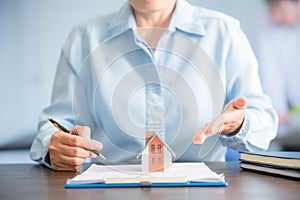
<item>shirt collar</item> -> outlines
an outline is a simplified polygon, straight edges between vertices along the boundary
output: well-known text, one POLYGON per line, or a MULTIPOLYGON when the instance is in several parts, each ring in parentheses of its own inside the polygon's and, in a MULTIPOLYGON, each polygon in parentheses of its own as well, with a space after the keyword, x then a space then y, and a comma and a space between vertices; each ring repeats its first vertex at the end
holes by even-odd
POLYGON ((128 30, 129 29, 136 29, 136 24, 132 10, 130 5, 127 1, 121 8, 113 17, 108 27, 109 32, 111 36, 116 35, 118 35, 128 30))
POLYGON ((177 29, 181 30, 181 31, 193 34, 205 36, 205 30, 201 20, 202 16, 202 12, 197 9, 185 0, 177 0, 176 7, 175 9, 169 25, 169 29, 174 31, 177 29))
MULTIPOLYGON (((175 9, 173 14, 169 25, 168 30, 173 31, 180 30, 189 33, 199 35, 205 35, 205 30, 201 21, 201 17, 202 13, 198 10, 194 9, 196 8, 190 4, 185 0, 177 0, 175 9)), ((118 12, 118 13, 114 15, 109 25, 109 29, 110 35, 118 35, 130 29, 136 29, 136 24, 132 10, 130 5, 127 1, 118 12)))

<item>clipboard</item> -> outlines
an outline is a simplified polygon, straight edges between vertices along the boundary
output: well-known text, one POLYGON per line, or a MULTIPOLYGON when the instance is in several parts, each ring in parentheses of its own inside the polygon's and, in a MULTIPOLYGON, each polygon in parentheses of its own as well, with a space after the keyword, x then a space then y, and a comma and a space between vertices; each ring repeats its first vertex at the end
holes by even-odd
POLYGON ((143 183, 135 183, 117 184, 113 184, 97 183, 77 184, 65 184, 64 187, 67 188, 129 188, 148 187, 224 187, 228 186, 228 183, 226 182, 188 182, 184 183, 151 183, 147 184, 143 183))
POLYGON ((168 168, 168 171, 147 173, 140 172, 141 166, 139 165, 108 165, 106 166, 93 164, 83 173, 73 178, 67 180, 66 184, 63 186, 66 188, 122 188, 145 187, 226 187, 228 185, 223 174, 217 174, 209 169, 204 163, 173 163, 172 168, 168 168))

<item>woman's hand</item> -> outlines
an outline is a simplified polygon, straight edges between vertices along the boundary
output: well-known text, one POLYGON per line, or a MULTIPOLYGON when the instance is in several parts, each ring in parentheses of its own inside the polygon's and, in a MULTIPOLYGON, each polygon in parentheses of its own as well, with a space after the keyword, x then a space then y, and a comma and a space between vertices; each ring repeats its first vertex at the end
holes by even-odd
POLYGON ((88 158, 94 158, 97 156, 88 149, 100 151, 103 147, 102 143, 91 139, 91 132, 89 127, 83 126, 76 126, 70 130, 73 134, 67 134, 63 132, 59 131, 54 133, 51 138, 50 143, 48 147, 48 153, 49 151, 51 165, 54 170, 61 171, 75 171, 79 169, 87 157, 88 158))
POLYGON ((247 107, 247 99, 243 97, 239 97, 230 101, 225 108, 223 113, 221 114, 215 119, 211 122, 207 124, 202 128, 195 132, 194 139, 193 137, 193 142, 196 144, 202 144, 205 140, 207 137, 218 134, 234 134, 238 133, 238 132, 242 126, 244 119, 247 107))

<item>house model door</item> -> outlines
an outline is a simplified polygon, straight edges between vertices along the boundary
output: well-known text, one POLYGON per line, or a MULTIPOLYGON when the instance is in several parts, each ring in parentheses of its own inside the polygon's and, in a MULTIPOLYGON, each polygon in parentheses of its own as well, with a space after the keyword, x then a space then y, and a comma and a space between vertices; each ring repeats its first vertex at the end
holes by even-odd
POLYGON ((160 141, 158 137, 155 137, 149 144, 149 171, 152 172, 163 172, 164 170, 164 146, 163 142, 160 141))

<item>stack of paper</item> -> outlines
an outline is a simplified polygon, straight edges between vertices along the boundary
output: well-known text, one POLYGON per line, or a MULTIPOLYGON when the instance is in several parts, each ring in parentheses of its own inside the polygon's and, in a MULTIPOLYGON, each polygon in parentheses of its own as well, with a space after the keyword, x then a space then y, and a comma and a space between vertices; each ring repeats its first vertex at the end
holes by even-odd
POLYGON ((224 179, 224 174, 217 174, 209 169, 204 163, 173 163, 169 170, 163 172, 141 173, 141 165, 100 165, 92 164, 86 171, 79 175, 71 179, 68 179, 66 185, 70 186, 76 184, 102 184, 131 184, 135 183, 140 184, 167 183, 190 183, 194 182, 217 183, 223 183, 222 187, 227 185, 224 179))

